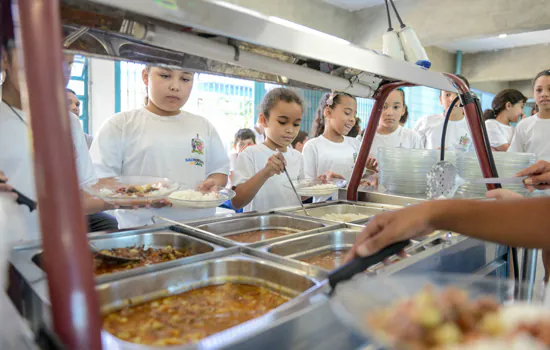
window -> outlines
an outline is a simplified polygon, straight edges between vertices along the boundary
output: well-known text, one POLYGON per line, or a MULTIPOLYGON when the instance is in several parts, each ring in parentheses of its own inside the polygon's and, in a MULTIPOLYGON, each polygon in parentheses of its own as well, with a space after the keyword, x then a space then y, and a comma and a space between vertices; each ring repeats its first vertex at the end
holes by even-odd
POLYGON ((75 55, 71 71, 71 76, 67 87, 75 92, 77 97, 81 104, 81 114, 79 117, 85 133, 88 133, 89 126, 88 101, 88 61, 84 56, 75 55))

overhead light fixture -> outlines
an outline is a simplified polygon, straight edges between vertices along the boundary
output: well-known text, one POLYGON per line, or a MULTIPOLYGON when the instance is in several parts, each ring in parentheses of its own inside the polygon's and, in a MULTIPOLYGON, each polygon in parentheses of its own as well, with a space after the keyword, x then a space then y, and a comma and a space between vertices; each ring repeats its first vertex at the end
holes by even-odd
POLYGON ((498 38, 503 39, 507 37, 509 35, 504 33, 502 35, 501 33, 498 37, 498 38))

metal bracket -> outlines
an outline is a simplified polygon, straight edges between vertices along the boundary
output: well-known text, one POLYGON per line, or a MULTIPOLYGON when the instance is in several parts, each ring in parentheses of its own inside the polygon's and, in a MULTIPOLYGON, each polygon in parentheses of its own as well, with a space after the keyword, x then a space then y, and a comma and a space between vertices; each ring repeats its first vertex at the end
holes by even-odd
POLYGON ((229 38, 228 41, 228 45, 232 46, 235 50, 235 54, 234 59, 235 61, 239 61, 240 57, 240 49, 238 45, 238 43, 235 39, 229 38))

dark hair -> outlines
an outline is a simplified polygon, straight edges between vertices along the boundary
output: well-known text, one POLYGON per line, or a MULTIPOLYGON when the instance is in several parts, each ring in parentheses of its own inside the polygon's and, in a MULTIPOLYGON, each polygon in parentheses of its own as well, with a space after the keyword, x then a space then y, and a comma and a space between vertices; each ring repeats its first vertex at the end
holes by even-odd
POLYGON ((300 131, 296 137, 293 141, 292 143, 292 147, 295 148, 296 144, 301 143, 303 143, 308 136, 308 133, 304 131, 300 131))
POLYGON ((10 42, 14 40, 15 36, 14 35, 14 31, 13 20, 10 1, 0 1, 0 42, 3 48, 7 51, 10 47, 10 42))
POLYGON ((73 95, 77 96, 76 92, 74 90, 67 88, 66 87, 66 91, 73 94, 73 95))
MULTIPOLYGON (((468 88, 470 88, 470 84, 468 80, 462 75, 458 74, 454 74, 459 78, 465 83, 468 88)), ((440 91, 443 92, 443 90, 440 91)))
POLYGON ((251 129, 245 128, 237 131, 235 135, 234 142, 235 146, 237 144, 239 140, 245 140, 252 139, 253 142, 256 143, 256 138, 254 133, 251 129))
POLYGON ((509 101, 513 105, 521 102, 525 103, 527 101, 527 97, 523 95, 520 91, 513 89, 505 89, 497 94, 494 98, 491 105, 492 109, 488 109, 484 112, 483 116, 485 120, 492 119, 496 119, 499 113, 506 109, 506 105, 509 101))
POLYGON ((550 69, 549 69, 541 71, 537 74, 533 81, 533 87, 534 87, 537 80, 541 77, 546 76, 550 76, 550 69))
POLYGON ((318 137, 324 133, 325 126, 324 115, 324 111, 327 107, 332 109, 336 106, 341 103, 342 96, 350 97, 356 100, 354 96, 344 92, 336 92, 332 93, 328 93, 324 94, 320 101, 315 117, 314 123, 317 122, 317 129, 315 130, 314 137, 318 137), (331 105, 328 105, 327 102, 332 95, 333 97, 331 105))
POLYGON ((348 137, 352 137, 354 138, 358 136, 361 131, 361 122, 360 118, 355 117, 355 123, 353 127, 349 132, 347 135, 348 137))
POLYGON ((396 90, 399 91, 400 91, 402 95, 403 99, 403 106, 405 110, 405 112, 401 117, 399 121, 399 123, 404 124, 407 122, 409 116, 407 104, 406 106, 405 101, 405 91, 402 89, 400 88, 396 90))
POLYGON ((287 88, 275 88, 266 93, 260 105, 260 113, 264 115, 269 120, 269 115, 272 109, 276 106, 278 102, 282 101, 288 103, 295 103, 299 105, 303 111, 304 107, 304 103, 301 97, 295 92, 287 88))

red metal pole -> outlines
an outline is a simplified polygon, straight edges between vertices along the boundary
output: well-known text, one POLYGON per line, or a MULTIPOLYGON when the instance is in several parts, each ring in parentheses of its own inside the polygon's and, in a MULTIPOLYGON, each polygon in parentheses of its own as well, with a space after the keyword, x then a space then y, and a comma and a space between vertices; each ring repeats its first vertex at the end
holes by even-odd
MULTIPOLYGON (((481 123, 481 116, 479 115, 473 98, 468 98, 468 95, 472 93, 465 83, 459 78, 452 74, 444 73, 448 78, 452 79, 461 94, 466 94, 466 101, 464 101, 464 110, 470 130, 475 149, 480 165, 483 177, 488 178, 498 176, 493 171, 490 164, 489 157, 493 157, 488 153, 481 123)), ((497 187, 493 184, 488 184, 486 189, 491 190, 497 187)))
POLYGON ((26 80, 28 108, 25 110, 30 113, 34 147, 36 181, 39 203, 45 262, 52 308, 52 314, 55 331, 68 349, 88 350, 101 350, 101 324, 98 301, 95 294, 91 253, 87 244, 84 216, 79 194, 72 142, 64 87, 61 25, 59 13, 60 5, 58 0, 18 0, 19 19, 14 9, 14 21, 20 25, 20 41, 22 45, 26 80))
POLYGON ((357 192, 359 187, 366 163, 372 144, 383 108, 385 102, 391 92, 399 87, 412 86, 413 84, 402 82, 392 82, 379 87, 374 96, 375 101, 367 127, 364 134, 360 151, 348 186, 347 195, 347 200, 356 201, 358 196, 357 192))

